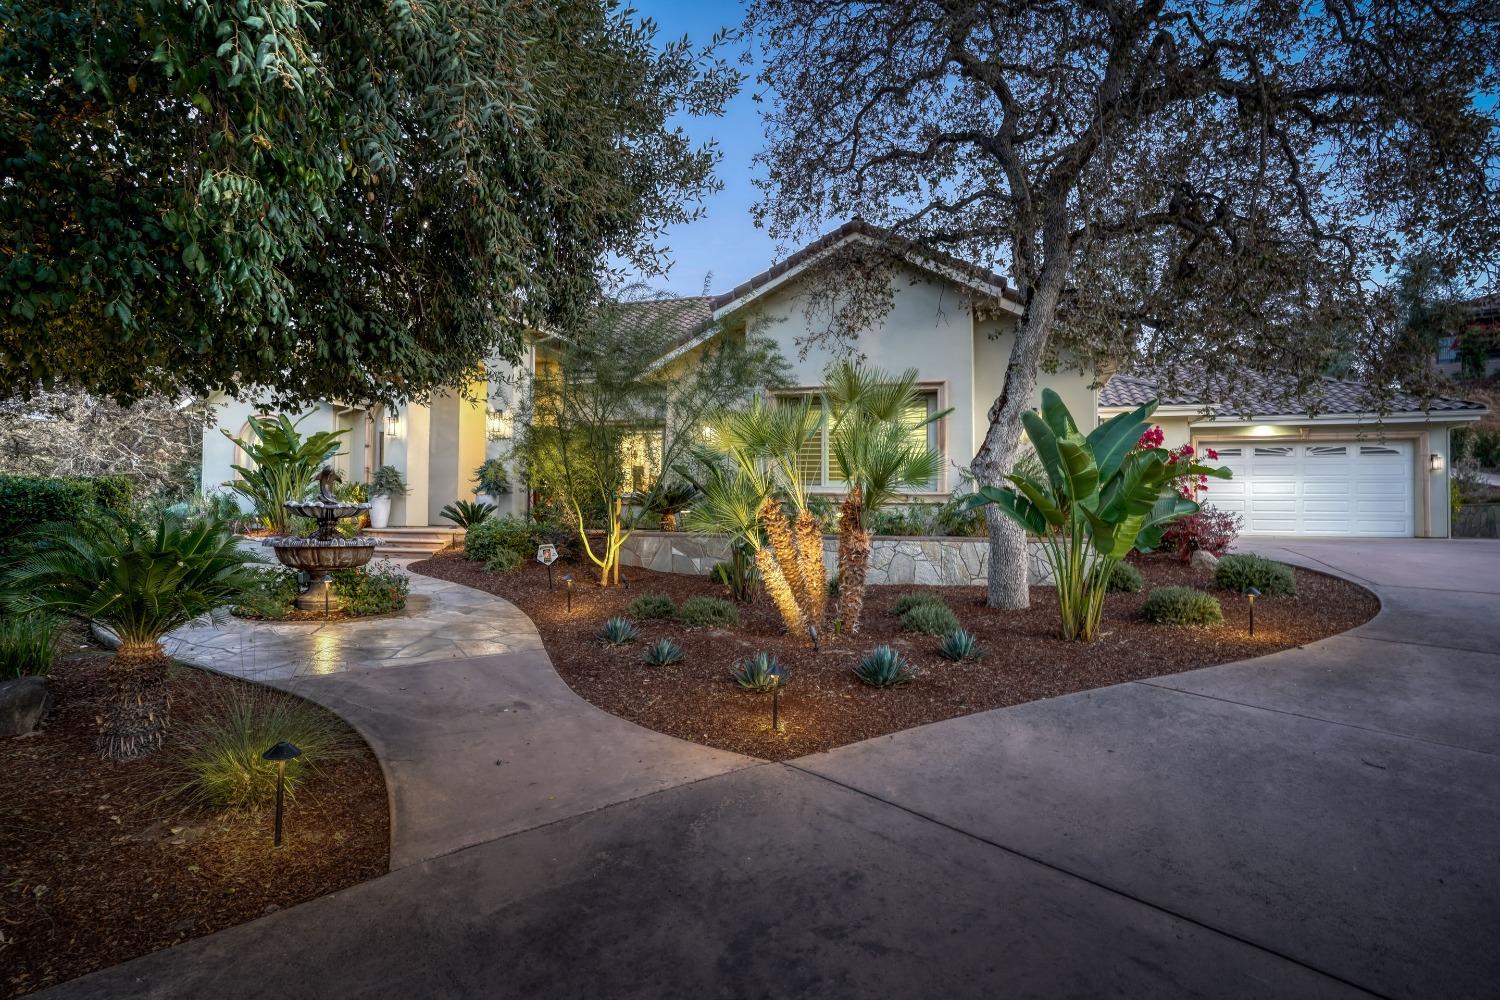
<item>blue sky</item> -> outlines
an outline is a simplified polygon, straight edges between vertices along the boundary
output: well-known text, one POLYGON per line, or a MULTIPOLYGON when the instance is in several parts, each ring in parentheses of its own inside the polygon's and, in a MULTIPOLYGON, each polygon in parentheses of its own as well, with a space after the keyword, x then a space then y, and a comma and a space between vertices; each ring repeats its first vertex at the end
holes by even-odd
MULTIPOLYGON (((681 123, 696 141, 717 140, 724 155, 717 172, 725 188, 706 202, 706 216, 695 223, 671 228, 663 242, 674 264, 665 279, 649 278, 647 284, 678 294, 700 294, 706 277, 711 274, 710 291, 724 291, 769 266, 775 254, 775 244, 763 230, 756 229, 749 211, 758 194, 752 183, 752 158, 762 147, 760 116, 750 96, 752 80, 727 108, 723 118, 686 119, 681 123)), ((744 13, 739 4, 728 0, 638 0, 632 6, 659 24, 658 40, 675 39, 685 34, 700 45, 721 28, 738 25, 744 13)))

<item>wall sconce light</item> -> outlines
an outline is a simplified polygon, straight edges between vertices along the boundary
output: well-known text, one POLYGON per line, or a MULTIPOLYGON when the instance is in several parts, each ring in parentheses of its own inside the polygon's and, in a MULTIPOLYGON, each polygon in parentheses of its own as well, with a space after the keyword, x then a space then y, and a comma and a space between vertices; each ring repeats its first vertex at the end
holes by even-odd
POLYGON ((1445 466, 1443 454, 1435 453, 1429 454, 1429 470, 1434 473, 1439 473, 1443 471, 1445 466))
POLYGON ((1254 617, 1255 601, 1257 597, 1261 596, 1261 592, 1256 588, 1252 586, 1246 588, 1245 595, 1248 601, 1249 611, 1249 634, 1252 638, 1255 633, 1255 624, 1254 617))
POLYGON ((286 763, 301 756, 303 752, 296 746, 286 741, 282 741, 262 753, 262 758, 277 764, 277 779, 274 822, 273 847, 278 848, 282 847, 283 812, 284 808, 284 780, 286 763))
POLYGON ((398 438, 400 435, 400 414, 398 409, 394 407, 386 408, 384 419, 384 432, 387 438, 398 438))
POLYGON ((486 421, 486 431, 487 439, 492 441, 505 440, 511 440, 514 436, 514 415, 507 409, 495 410, 487 410, 486 421))

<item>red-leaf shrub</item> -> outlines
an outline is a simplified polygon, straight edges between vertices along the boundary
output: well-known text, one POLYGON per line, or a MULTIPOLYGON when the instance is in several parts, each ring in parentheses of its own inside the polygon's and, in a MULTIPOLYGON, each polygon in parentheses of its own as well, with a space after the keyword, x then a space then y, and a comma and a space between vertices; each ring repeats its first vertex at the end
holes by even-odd
POLYGON ((1195 551, 1206 551, 1217 557, 1222 555, 1237 536, 1242 525, 1242 519, 1240 515, 1224 511, 1210 505, 1204 505, 1197 514, 1187 516, 1175 522, 1163 534, 1163 547, 1172 550, 1179 561, 1188 562, 1195 551))

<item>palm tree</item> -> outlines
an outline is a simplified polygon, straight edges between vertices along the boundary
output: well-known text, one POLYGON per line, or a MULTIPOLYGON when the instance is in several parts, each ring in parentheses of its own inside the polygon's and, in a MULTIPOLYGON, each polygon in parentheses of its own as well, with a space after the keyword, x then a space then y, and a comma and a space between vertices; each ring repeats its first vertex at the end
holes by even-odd
POLYGON ((816 642, 826 612, 827 582, 823 559, 821 524, 809 508, 806 484, 796 461, 800 448, 819 428, 823 413, 813 410, 810 399, 787 405, 756 398, 748 407, 720 412, 707 424, 713 449, 729 460, 734 472, 723 472, 719 483, 700 483, 706 495, 687 522, 693 530, 713 530, 736 537, 732 519, 716 530, 705 527, 715 519, 699 511, 722 512, 721 499, 734 505, 755 498, 753 544, 748 533, 739 536, 754 550, 758 570, 790 633, 803 640, 816 642), (711 491, 722 488, 725 493, 717 499, 711 491))
POLYGON ((258 560, 240 548, 226 523, 208 518, 190 521, 164 513, 151 520, 106 510, 69 525, 43 529, 35 538, 33 553, 22 561, 6 582, 8 601, 16 611, 42 610, 73 615, 110 629, 121 642, 108 668, 112 678, 112 699, 101 718, 100 751, 105 758, 125 761, 159 749, 167 727, 170 702, 163 683, 168 662, 160 640, 169 631, 203 618, 219 621, 224 607, 242 596, 253 578, 248 565, 258 560))
POLYGON ((925 410, 925 397, 917 386, 918 372, 913 368, 896 377, 876 368, 845 361, 833 365, 826 378, 827 398, 835 419, 829 444, 833 460, 847 486, 839 524, 839 584, 838 605, 840 629, 847 634, 858 633, 870 553, 870 536, 866 526, 868 515, 889 503, 902 491, 931 483, 941 471, 941 457, 936 451, 913 440, 912 431, 926 426, 952 411, 928 414, 913 422, 912 413, 925 410))

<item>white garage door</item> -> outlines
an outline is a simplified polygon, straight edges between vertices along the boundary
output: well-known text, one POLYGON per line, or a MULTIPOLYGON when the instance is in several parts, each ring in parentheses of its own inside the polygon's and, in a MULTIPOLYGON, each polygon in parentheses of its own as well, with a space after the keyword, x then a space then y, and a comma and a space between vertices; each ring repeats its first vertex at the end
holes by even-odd
POLYGON ((1205 502, 1243 516, 1243 534, 1385 536, 1414 535, 1413 454, 1410 442, 1362 443, 1357 441, 1284 444, 1271 442, 1258 444, 1242 441, 1203 444, 1218 451, 1219 462, 1233 471, 1232 481, 1210 480, 1205 502))

